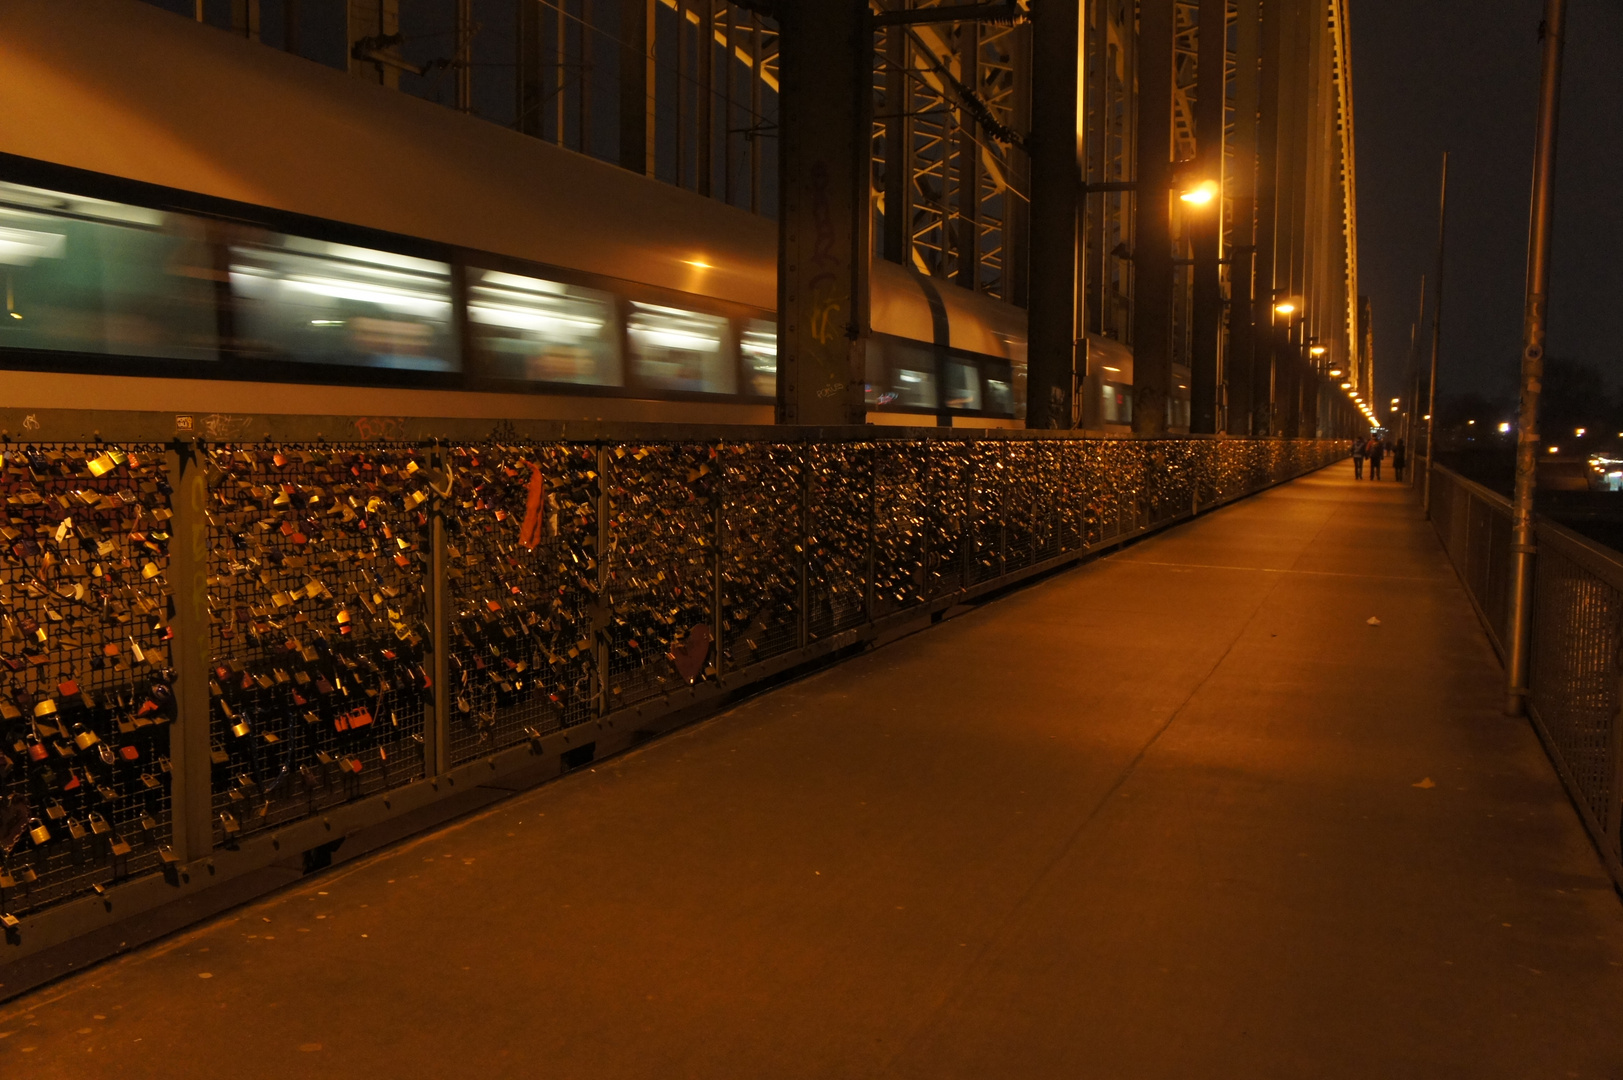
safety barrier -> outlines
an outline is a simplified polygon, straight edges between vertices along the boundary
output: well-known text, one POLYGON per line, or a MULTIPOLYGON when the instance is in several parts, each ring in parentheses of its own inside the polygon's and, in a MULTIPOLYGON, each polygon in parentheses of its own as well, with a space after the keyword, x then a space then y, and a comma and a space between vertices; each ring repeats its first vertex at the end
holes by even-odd
MULTIPOLYGON (((1623 885, 1620 832, 1623 791, 1623 726, 1618 723, 1620 655, 1623 645, 1623 556, 1542 517, 1536 521, 1536 557, 1531 626, 1531 654, 1528 711, 1543 744, 1614 879, 1623 885)), ((1511 506, 1506 498, 1438 465, 1433 472, 1432 513, 1434 525, 1496 650, 1503 656, 1507 639, 1511 561, 1511 506)))
POLYGON ((633 745, 786 671, 902 632, 952 606, 1345 457, 1344 441, 1088 438, 1065 434, 907 429, 706 428, 315 417, 251 417, 0 412, 3 489, 9 514, 0 561, 0 909, 7 925, 0 966, 232 880, 324 866, 339 842, 366 831, 385 837, 633 745))

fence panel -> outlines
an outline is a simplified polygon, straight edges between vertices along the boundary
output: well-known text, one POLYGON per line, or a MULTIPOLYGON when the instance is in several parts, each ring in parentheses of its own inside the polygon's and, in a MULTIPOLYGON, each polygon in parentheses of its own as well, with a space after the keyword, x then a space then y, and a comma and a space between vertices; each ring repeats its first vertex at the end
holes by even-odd
MULTIPOLYGON (((1618 726, 1620 654, 1623 649, 1623 557, 1554 523, 1537 521, 1537 550, 1531 622, 1528 711, 1553 762, 1614 876, 1623 883, 1623 864, 1619 858, 1619 779, 1623 764, 1618 726)), ((1508 500, 1444 468, 1434 467, 1432 479, 1433 524, 1501 658, 1510 635, 1511 509, 1508 500)))
POLYGON ((316 421, 274 417, 266 425, 304 434, 239 441, 62 442, 0 446, 0 482, 9 513, 0 540, 0 915, 35 915, 89 892, 148 878, 178 862, 225 849, 269 864, 284 835, 320 836, 328 814, 355 803, 379 821, 400 812, 385 796, 416 781, 482 765, 633 706, 642 715, 675 705, 673 691, 813 659, 836 634, 876 635, 887 620, 920 618, 1013 580, 1065 552, 1081 554, 1339 459, 1347 444, 1236 440, 1040 438, 867 430, 826 437, 787 428, 740 438, 733 428, 670 436, 655 428, 556 433, 507 425, 488 436, 455 421, 333 421, 340 430, 388 430, 388 439, 322 440, 316 421), (195 576, 208 607, 175 605, 168 574, 170 523, 198 525, 208 547, 195 576), (200 665, 206 650, 208 692, 176 687, 177 653, 200 665), (169 506, 175 469, 189 478, 202 501, 194 508, 169 506), (185 731, 203 759, 182 771, 170 731, 185 731), (196 792, 178 810, 172 791, 196 792))

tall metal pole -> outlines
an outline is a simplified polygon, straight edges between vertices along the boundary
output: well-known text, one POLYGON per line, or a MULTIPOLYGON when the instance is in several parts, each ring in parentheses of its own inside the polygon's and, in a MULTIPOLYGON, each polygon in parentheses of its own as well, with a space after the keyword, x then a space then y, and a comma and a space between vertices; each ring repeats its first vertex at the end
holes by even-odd
POLYGON ((1515 483, 1512 513, 1512 573, 1510 589, 1506 712, 1514 716, 1524 709, 1527 696, 1535 539, 1533 516, 1539 400, 1541 390, 1547 311, 1547 295, 1564 26, 1565 0, 1546 0, 1542 28, 1543 59, 1531 202, 1515 483))
MULTIPOLYGON (((1412 324, 1411 337, 1411 346, 1408 363, 1411 392, 1408 398, 1408 407, 1405 416, 1403 437, 1406 442, 1408 454, 1412 462, 1416 456, 1415 438, 1417 414, 1419 407, 1419 370, 1418 337, 1419 327, 1423 327, 1426 295, 1426 276, 1422 274, 1420 282, 1420 296, 1416 322, 1412 324)), ((1407 483, 1412 488, 1416 469, 1411 466, 1407 483)))
POLYGON ((1443 286, 1443 267, 1446 227, 1446 207, 1448 155, 1445 150, 1442 159, 1442 172, 1439 211, 1439 225, 1437 259, 1437 301, 1434 311, 1428 394, 1426 468, 1423 490, 1423 506, 1425 517, 1430 519, 1431 501, 1431 478, 1434 456, 1434 437, 1436 422, 1436 391, 1440 345, 1443 286))

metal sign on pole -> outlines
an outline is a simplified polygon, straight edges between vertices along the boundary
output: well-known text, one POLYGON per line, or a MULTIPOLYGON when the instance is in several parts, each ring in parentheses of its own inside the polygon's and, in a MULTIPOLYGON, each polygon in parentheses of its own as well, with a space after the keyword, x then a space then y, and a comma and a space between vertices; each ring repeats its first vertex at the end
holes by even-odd
POLYGON ((1536 480, 1535 458, 1538 441, 1538 408, 1542 381, 1547 312, 1547 297, 1564 24, 1565 0, 1546 0, 1544 20, 1540 27, 1543 57, 1531 200, 1514 496, 1512 506, 1512 559, 1506 664, 1507 684, 1506 712, 1514 716, 1523 710, 1528 692, 1529 630, 1531 615, 1535 537, 1533 511, 1536 480))

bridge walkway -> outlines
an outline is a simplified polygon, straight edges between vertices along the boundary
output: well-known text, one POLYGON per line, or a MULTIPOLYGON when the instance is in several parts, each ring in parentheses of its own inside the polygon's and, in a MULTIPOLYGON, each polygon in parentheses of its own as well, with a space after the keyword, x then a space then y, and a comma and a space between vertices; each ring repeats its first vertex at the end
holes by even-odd
POLYGON ((1623 909, 1528 724, 1500 715, 1500 669, 1436 540, 1403 488, 1355 481, 1341 464, 1014 593, 904 640, 753 699, 723 715, 268 898, 0 1008, 0 1076, 57 1077, 547 1077, 551 1078, 1612 1077, 1623 1064, 1623 909))

